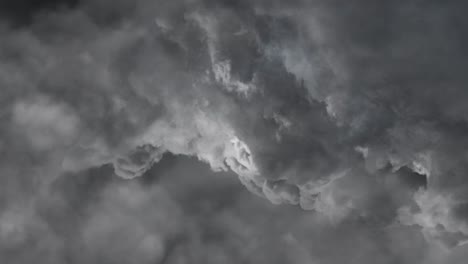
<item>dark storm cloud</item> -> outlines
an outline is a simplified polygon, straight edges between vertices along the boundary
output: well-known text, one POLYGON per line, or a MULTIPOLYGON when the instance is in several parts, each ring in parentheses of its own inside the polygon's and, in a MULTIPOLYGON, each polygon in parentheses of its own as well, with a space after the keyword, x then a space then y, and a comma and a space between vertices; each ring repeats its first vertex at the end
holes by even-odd
POLYGON ((14 26, 23 26, 29 24, 34 17, 39 13, 44 12, 48 12, 51 10, 57 10, 71 8, 75 7, 78 4, 79 0, 44 0, 40 1, 22 0, 16 1, 2 1, 0 4, 0 16, 2 21, 14 26))
POLYGON ((416 222, 428 228, 427 232, 441 234, 446 230, 464 233, 464 220, 455 216, 455 204, 463 204, 465 200, 466 184, 463 179, 466 155, 465 112, 466 93, 463 87, 467 80, 463 71, 466 66, 466 54, 461 43, 466 41, 463 32, 466 22, 458 11, 465 7, 461 4, 444 4, 433 2, 389 2, 383 6, 365 2, 362 8, 351 4, 342 6, 325 5, 318 8, 316 17, 312 16, 304 28, 311 31, 318 29, 319 33, 308 35, 319 39, 319 48, 303 48, 299 51, 312 56, 324 50, 322 57, 329 62, 333 73, 338 76, 330 86, 316 85, 316 78, 294 65, 289 66, 290 70, 305 79, 313 97, 326 102, 330 113, 349 131, 354 145, 364 147, 367 168, 374 172, 390 163, 395 169, 407 165, 428 176, 428 193, 414 197, 423 211, 416 222), (453 209, 436 209, 443 204, 453 209), (444 216, 436 216, 436 211, 444 216))
MULTIPOLYGON (((20 2, 1 6, 0 33, 1 141, 2 207, 6 231, 12 218, 35 219, 37 197, 47 197, 51 184, 65 174, 81 173, 111 163, 114 173, 126 179, 142 176, 167 153, 195 157, 217 171, 233 171, 249 190, 277 204, 286 203, 317 211, 334 223, 361 221, 377 229, 402 224, 421 229, 427 239, 440 241, 449 246, 462 245, 468 235, 467 217, 466 144, 466 66, 464 5, 460 3, 442 3, 435 1, 358 1, 343 3, 336 1, 137 1, 84 0, 72 1, 20 2)), ((138 185, 128 196, 116 186, 99 192, 108 197, 94 207, 86 225, 91 255, 99 253, 113 227, 101 227, 108 218, 142 221, 143 216, 121 216, 113 211, 132 211, 131 196, 145 205, 161 192, 142 191, 138 185)), ((47 232, 47 227, 27 222, 25 232, 47 232)), ((179 214, 168 209, 180 205, 163 202, 161 211, 179 214)), ((148 238, 152 247, 165 246, 159 238, 148 238)), ((129 233, 151 233, 152 229, 142 222, 142 230, 129 233)), ((135 211, 152 211, 143 205, 135 211)), ((166 258, 162 253, 149 259, 166 258)))
POLYGON ((428 244, 416 228, 396 226, 385 229, 377 229, 371 225, 349 220, 337 227, 319 214, 307 213, 296 208, 272 205, 262 199, 253 197, 237 183, 232 173, 212 173, 208 166, 193 159, 167 155, 144 176, 130 182, 113 176, 111 165, 78 173, 64 175, 52 183, 48 193, 37 198, 33 207, 10 209, 2 214, 2 238, 1 257, 8 263, 25 263, 37 261, 52 263, 269 263, 377 263, 428 263, 435 258, 428 253, 439 252, 428 244))

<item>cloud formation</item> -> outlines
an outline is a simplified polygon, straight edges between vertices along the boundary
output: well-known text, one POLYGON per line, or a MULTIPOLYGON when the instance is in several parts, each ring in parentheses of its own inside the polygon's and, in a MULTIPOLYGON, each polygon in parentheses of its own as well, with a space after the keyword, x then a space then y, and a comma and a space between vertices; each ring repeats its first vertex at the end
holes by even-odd
MULTIPOLYGON (((359 220, 382 229, 397 224, 421 229, 425 237, 450 247, 461 246, 468 240, 467 215, 466 146, 467 142, 465 75, 466 53, 464 47, 467 24, 461 3, 437 3, 433 1, 384 1, 378 4, 365 0, 342 4, 337 1, 228 1, 188 0, 172 1, 83 0, 79 1, 46 1, 43 5, 22 3, 2 6, 0 29, 1 143, 2 201, 0 232, 9 241, 24 243, 21 232, 47 232, 39 220, 18 233, 11 219, 30 219, 35 217, 35 201, 48 193, 51 185, 66 174, 78 174, 111 164, 115 174, 126 179, 142 177, 167 154, 193 157, 209 165, 214 172, 232 171, 250 191, 277 204, 297 205, 303 209, 317 211, 335 225, 359 220)), ((113 203, 131 203, 131 199, 152 200, 160 192, 124 195, 116 187, 96 210, 104 212, 88 218, 84 233, 90 233, 85 244, 94 250, 104 247, 91 241, 106 241, 109 230, 100 226, 114 216, 113 203)), ((148 237, 131 244, 159 248, 148 259, 164 259, 164 244, 160 237, 148 237)), ((151 227, 141 224, 141 230, 130 230, 130 234, 151 233, 151 227)), ((178 206, 163 202, 163 210, 178 206)), ((132 203, 124 208, 132 211, 132 203)))

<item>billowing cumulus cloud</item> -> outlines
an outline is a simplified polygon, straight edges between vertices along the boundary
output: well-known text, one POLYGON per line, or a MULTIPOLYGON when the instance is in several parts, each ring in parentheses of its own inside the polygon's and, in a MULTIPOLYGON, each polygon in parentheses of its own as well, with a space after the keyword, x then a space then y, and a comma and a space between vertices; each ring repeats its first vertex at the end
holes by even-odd
MULTIPOLYGON (((180 1, 45 1, 36 5, 26 1, 0 5, 1 187, 0 242, 7 247, 18 248, 43 234, 55 247, 28 247, 55 260, 61 245, 76 235, 50 230, 52 220, 40 212, 44 206, 72 210, 60 200, 70 195, 60 190, 62 178, 102 173, 132 180, 126 188, 112 183, 93 191, 95 207, 84 202, 79 230, 85 261, 164 262, 177 243, 192 245, 198 231, 178 222, 188 209, 163 187, 144 187, 133 181, 142 182, 167 155, 194 158, 208 165, 213 172, 234 174, 249 191, 276 204, 288 204, 317 214, 323 222, 309 225, 334 225, 368 245, 372 239, 385 240, 389 250, 406 251, 397 247, 406 227, 412 239, 421 243, 419 256, 362 253, 362 261, 381 255, 382 263, 429 263, 444 254, 436 250, 438 242, 448 249, 468 242, 466 180, 466 68, 465 34, 468 27, 461 3, 438 3, 433 1, 243 1, 180 0, 180 1), (128 240, 103 254, 115 233, 128 240), (368 228, 377 228, 383 234, 373 239, 368 228), (439 252, 437 257, 425 252, 430 248, 439 252), (389 237, 389 227, 396 230, 397 235, 389 237), (145 207, 157 200, 156 208, 145 207), (55 198, 50 189, 58 188, 55 198)), ((291 234, 284 236, 284 243, 295 245, 297 261, 322 262, 324 255, 301 245, 310 238, 302 240, 291 234)), ((251 237, 248 229, 241 231, 233 212, 216 215, 213 221, 225 222, 231 230, 221 230, 251 237)), ((250 257, 249 249, 226 254, 215 249, 211 260, 218 263, 234 261, 232 255, 250 257)), ((204 260, 190 245, 179 256, 204 260)), ((181 182, 171 189, 192 190, 181 182)), ((292 226, 305 226, 290 220, 284 220, 292 226)), ((203 181, 208 186, 215 185, 215 179, 203 181)), ((337 263, 339 259, 324 260, 324 263, 337 263)), ((86 187, 76 197, 86 196, 86 187)), ((76 252, 69 252, 71 258, 78 258, 76 252)))

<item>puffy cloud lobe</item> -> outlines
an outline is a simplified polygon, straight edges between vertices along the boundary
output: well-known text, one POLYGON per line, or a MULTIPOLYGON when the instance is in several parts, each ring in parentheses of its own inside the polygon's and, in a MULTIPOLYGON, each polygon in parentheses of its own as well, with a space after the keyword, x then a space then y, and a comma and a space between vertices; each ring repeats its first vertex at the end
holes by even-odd
POLYGON ((66 144, 71 144, 77 136, 76 135, 77 130, 79 130, 79 117, 75 116, 66 106, 49 102, 47 98, 36 98, 30 101, 20 102, 16 103, 13 109, 13 122, 18 128, 18 133, 24 133, 31 145, 40 150, 49 149, 66 144))
POLYGON ((150 169, 154 162, 158 162, 162 157, 163 153, 158 149, 152 146, 147 145, 138 148, 126 156, 118 159, 114 161, 114 166, 115 174, 123 178, 130 179, 141 176, 148 170, 150 169))
POLYGON ((424 234, 430 238, 434 237, 440 240, 443 245, 449 248, 455 246, 462 245, 468 242, 466 221, 457 218, 455 211, 460 204, 460 202, 454 201, 452 197, 433 193, 429 191, 425 192, 421 190, 415 194, 415 200, 419 208, 416 212, 411 212, 411 208, 407 207, 401 208, 399 214, 400 221, 406 224, 410 225, 414 224, 422 226, 424 234))
MULTIPOLYGON (((249 190, 276 203, 298 204, 305 209, 315 209, 334 219, 343 220, 352 215, 363 217, 381 214, 376 209, 381 201, 391 209, 415 202, 421 213, 407 212, 410 223, 419 225, 437 237, 440 232, 468 234, 458 223, 466 218, 463 213, 449 213, 467 200, 463 176, 466 171, 466 93, 462 90, 466 81, 462 31, 466 28, 461 4, 385 2, 379 5, 364 0, 343 5, 333 1, 295 1, 291 3, 256 1, 174 1, 81 1, 73 8, 51 12, 42 11, 20 28, 2 27, 0 81, 5 93, 1 96, 6 132, 14 141, 25 140, 32 153, 46 153, 54 158, 42 158, 52 166, 77 171, 113 162, 116 174, 125 178, 141 176, 166 152, 197 157, 215 170, 233 170, 249 190), (403 167, 428 176, 427 191, 421 191, 412 199, 397 199, 394 188, 403 188, 404 197, 410 196, 414 190, 401 187, 404 183, 387 185, 379 180, 395 177, 403 167), (13 136, 13 131, 20 131, 21 140, 13 136), (439 212, 442 204, 451 210, 439 212), (448 193, 454 197, 445 201, 448 193)), ((395 214, 382 212, 382 222, 392 221, 395 214)), ((20 143, 6 142, 2 148, 17 148, 20 143)))

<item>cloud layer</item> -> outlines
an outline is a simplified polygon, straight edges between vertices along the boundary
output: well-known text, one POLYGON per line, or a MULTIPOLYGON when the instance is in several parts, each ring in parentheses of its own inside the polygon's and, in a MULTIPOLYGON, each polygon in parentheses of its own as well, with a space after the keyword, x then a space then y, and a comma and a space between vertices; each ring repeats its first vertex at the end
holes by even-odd
MULTIPOLYGON (((126 179, 143 177, 167 154, 193 157, 209 165, 214 172, 232 171, 250 191, 277 204, 289 204, 318 213, 339 227, 349 222, 365 222, 367 226, 383 229, 396 225, 420 230, 429 243, 436 242, 448 247, 460 246, 468 240, 467 213, 466 149, 467 141, 465 75, 466 62, 465 35, 468 25, 463 13, 464 4, 429 1, 384 1, 378 4, 365 0, 344 4, 337 1, 234 1, 187 0, 172 1, 83 0, 79 1, 47 1, 40 5, 21 3, 2 6, 0 29, 1 143, 1 196, 0 235, 14 245, 24 243, 28 233, 48 233, 47 220, 27 221, 34 218, 41 196, 48 201, 51 187, 65 175, 84 174, 110 164, 114 174, 126 179), (13 223, 18 218, 26 223, 25 231, 16 232, 13 223)), ((129 182, 130 187, 110 187, 101 193, 105 198, 87 219, 83 229, 85 247, 91 247, 89 259, 94 259, 107 235, 114 232, 101 223, 122 217, 114 209, 145 211, 147 216, 123 216, 123 222, 134 221, 167 222, 151 209, 137 207, 167 197, 165 190, 143 191, 129 182)), ((138 238, 133 244, 154 249, 148 259, 164 259, 167 245, 158 237, 138 238)), ((161 204, 170 219, 179 219, 185 209, 171 210, 178 206, 169 201, 161 204)), ((129 230, 129 236, 150 233, 152 228, 141 222, 137 230, 129 230)), ((167 227, 167 236, 182 240, 167 227)))

